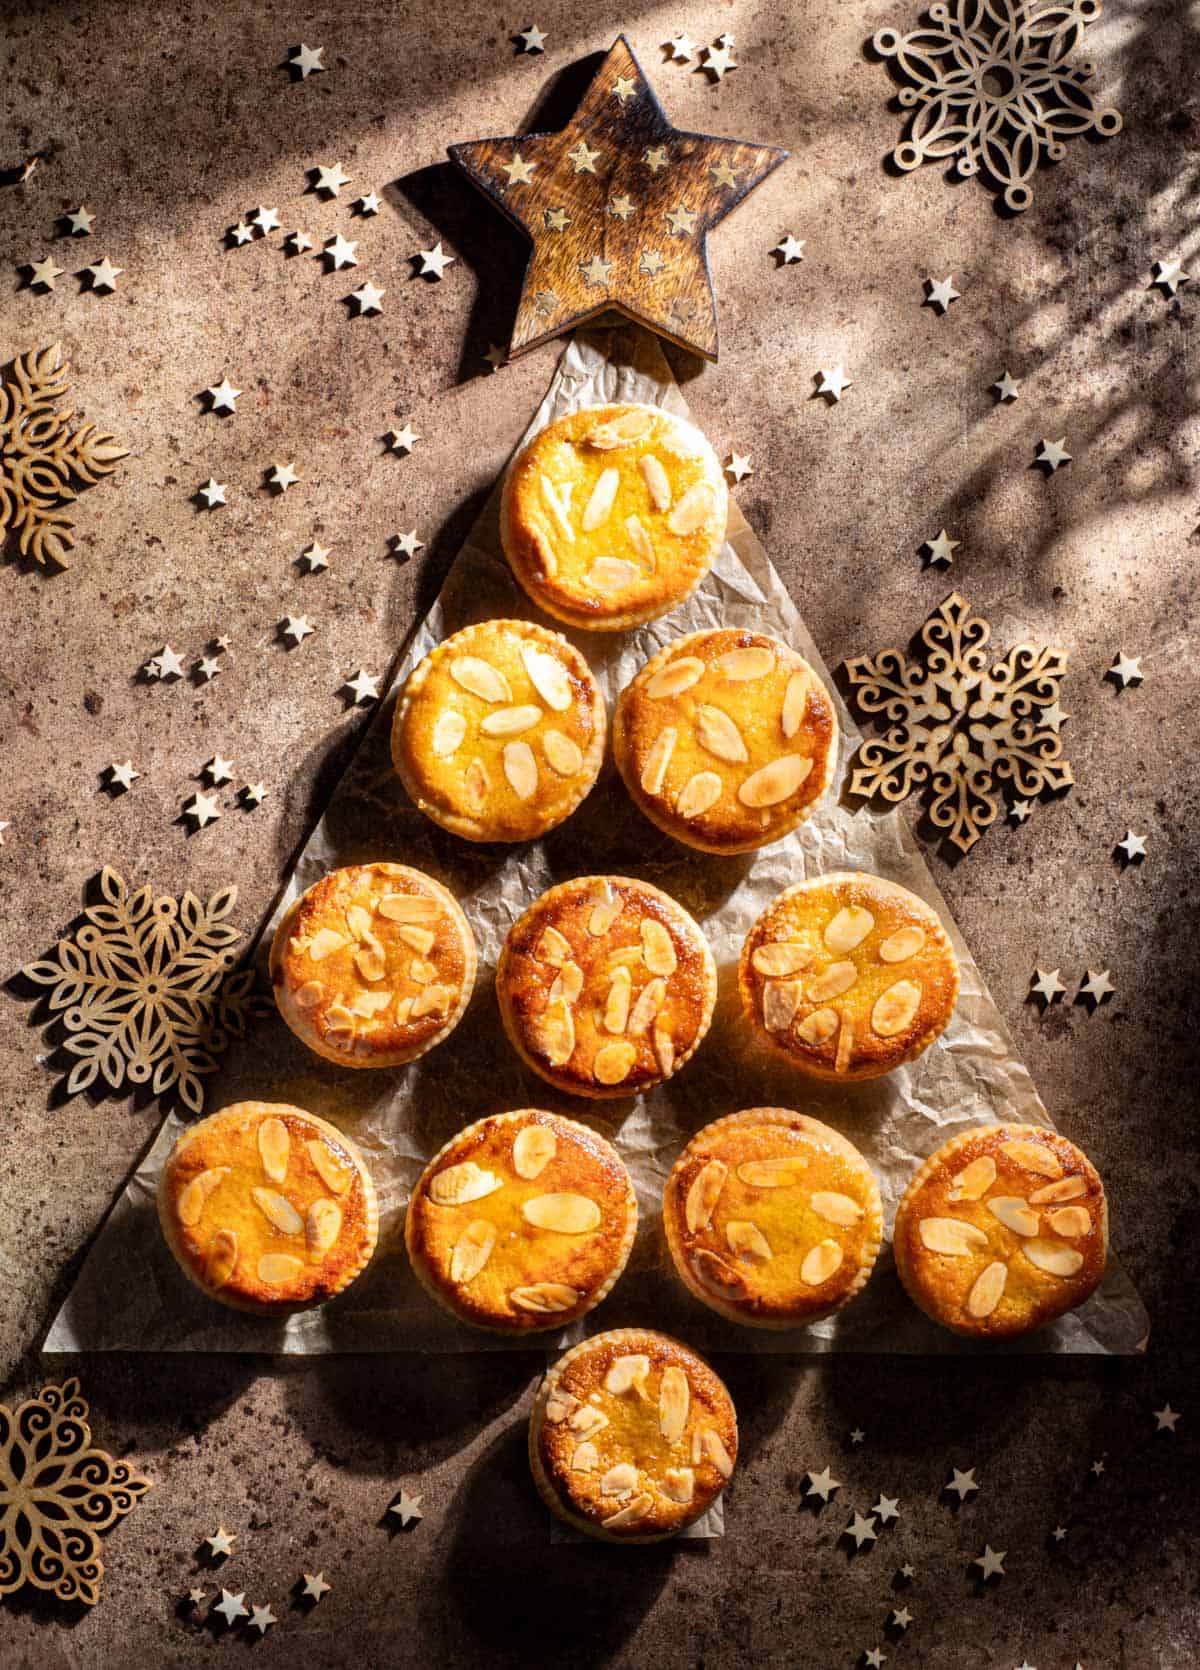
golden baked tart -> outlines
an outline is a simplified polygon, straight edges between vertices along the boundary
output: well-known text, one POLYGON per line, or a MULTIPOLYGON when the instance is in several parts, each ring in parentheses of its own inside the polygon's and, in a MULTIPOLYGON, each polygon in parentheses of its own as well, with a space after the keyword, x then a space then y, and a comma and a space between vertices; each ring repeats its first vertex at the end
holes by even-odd
POLYGON ((432 1297, 467 1323, 512 1335, 565 1326, 588 1312, 605 1298, 625 1268, 637 1227, 637 1200, 625 1167, 608 1141, 579 1123, 540 1109, 524 1109, 476 1121, 457 1134, 430 1162, 415 1187, 406 1214, 405 1239, 413 1269, 432 1297))
POLYGON ((721 628, 677 638, 648 662, 621 694, 614 714, 614 758, 633 800, 650 820, 680 841, 709 852, 734 853, 755 849, 778 840, 807 816, 829 787, 836 766, 838 727, 832 697, 806 661, 786 645, 762 633, 721 628))
POLYGON ((633 1095, 667 1079, 688 1060, 709 1030, 718 984, 713 958, 699 926, 677 902, 647 882, 619 876, 581 877, 551 888, 529 907, 508 932, 497 967, 496 988, 504 1029, 521 1058, 548 1082, 569 1093, 596 1098, 633 1095))
POLYGON ((955 1333, 979 1340, 1003 1340, 1028 1334, 1083 1303, 1100 1283, 1107 1262, 1108 1218, 1104 1187, 1093 1165, 1071 1141, 1054 1131, 1030 1125, 996 1124, 974 1128, 945 1142, 915 1173, 898 1207, 892 1236, 896 1267, 909 1296, 934 1321, 955 1333))
POLYGON ((879 1076, 918 1056, 940 1035, 951 1017, 959 992, 959 970, 953 947, 934 910, 907 889, 877 876, 856 872, 833 872, 785 888, 759 918, 745 940, 739 964, 739 985, 744 1009, 753 1028, 777 1052, 810 1075, 827 1080, 863 1080, 879 1076))
POLYGON ((596 1335, 567 1351, 547 1373, 537 1393, 529 1427, 529 1456, 537 1489, 552 1512, 575 1529, 609 1542, 650 1543, 670 1537, 700 1517, 719 1497, 733 1472, 738 1452, 737 1415, 727 1387, 704 1360, 678 1340, 648 1329, 620 1329, 596 1335))
POLYGON ((419 870, 384 862, 344 867, 327 873, 295 902, 278 926, 270 953, 272 986, 279 1011, 293 1032, 315 1052, 346 1067, 394 1067, 415 1059, 447 1037, 461 1019, 471 996, 476 972, 476 949, 472 932, 459 905, 441 884, 419 870))
POLYGON ((370 1176, 357 1147, 331 1124, 294 1106, 251 1101, 234 1104, 183 1130, 163 1167, 157 1191, 158 1214, 166 1242, 186 1275, 208 1295, 235 1309, 279 1315, 320 1305, 346 1289, 370 1261, 378 1234, 378 1205, 370 1176))
POLYGON ((689 594, 707 572, 724 541, 729 499, 721 466, 709 442, 691 422, 656 406, 622 404, 586 408, 567 415, 541 430, 512 461, 502 488, 501 534, 512 571, 531 598, 549 614, 576 627, 610 631, 626 629, 665 614, 689 594))
POLYGON ((806 1115, 777 1108, 755 1108, 716 1120, 694 1136, 673 1166, 663 1194, 663 1226, 672 1259, 682 1281, 702 1303, 729 1320, 754 1327, 780 1329, 805 1326, 845 1306, 866 1284, 878 1255, 883 1229, 881 1197, 875 1176, 859 1151, 834 1129, 806 1115))
POLYGON ((603 758, 607 714, 599 687, 584 658, 564 637, 525 620, 490 620, 455 633, 432 650, 406 680, 395 709, 390 743, 395 768, 411 798, 426 815, 456 835, 477 842, 517 842, 532 839, 561 823, 592 790, 603 758))

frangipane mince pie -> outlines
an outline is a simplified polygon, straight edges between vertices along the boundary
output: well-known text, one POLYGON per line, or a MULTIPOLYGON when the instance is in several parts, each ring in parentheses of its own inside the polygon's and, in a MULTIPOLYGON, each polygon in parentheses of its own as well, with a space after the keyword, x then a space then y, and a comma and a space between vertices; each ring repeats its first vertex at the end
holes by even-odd
POLYGON ((456 835, 478 842, 525 842, 553 828, 573 812, 591 790, 603 759, 607 715, 600 689, 584 658, 563 636, 525 620, 491 620, 460 630, 433 649, 407 679, 396 704, 391 737, 393 763, 409 795, 426 815, 456 835))
POLYGON ((870 1167, 855 1147, 831 1127, 802 1114, 775 1108, 757 1108, 727 1116, 703 1128, 684 1149, 668 1177, 663 1200, 663 1229, 676 1270, 687 1288, 707 1306, 733 1322, 764 1328, 802 1327, 832 1313, 852 1300, 869 1278, 880 1248, 883 1224, 880 1191, 870 1167))
POLYGON ((715 963, 699 926, 675 900, 646 882, 619 876, 581 877, 551 888, 526 910, 507 934, 497 969, 496 990, 505 1031, 522 1059, 552 1085, 569 1093, 597 1098, 632 1095, 666 1079, 686 1062, 701 1042, 711 1022, 717 987, 715 963))
POLYGON ((865 873, 837 872, 799 882, 784 890, 762 914, 746 938, 739 963, 739 989, 749 1023, 773 1049, 810 1075, 829 1080, 862 1080, 882 1075, 921 1054, 947 1026, 959 993, 957 957, 936 913, 917 896, 895 883, 865 873))
POLYGON ((158 1216, 168 1245, 187 1276, 206 1293, 233 1308, 268 1314, 283 1314, 321 1304, 347 1288, 370 1260, 378 1234, 378 1206, 372 1181, 356 1146, 331 1124, 294 1106, 249 1101, 232 1105, 184 1129, 163 1167, 157 1191, 158 1216))
POLYGON ((508 561, 524 589, 549 614, 578 628, 621 630, 664 615, 691 592, 710 567, 724 539, 729 499, 721 466, 710 444, 691 422, 655 406, 626 404, 586 408, 567 415, 541 430, 511 463, 502 489, 501 532, 508 561))
POLYGON ((1094 1167, 1077 1146, 1057 1132, 1029 1125, 996 1124, 977 1127, 947 1141, 916 1171, 899 1205, 892 1235, 898 1276, 915 1303, 936 1322, 958 1334, 981 1340, 1008 1339, 1028 1334, 1083 1303, 1101 1282, 1107 1259, 1108 1217, 1104 1187, 1094 1167))
POLYGON ((460 1021, 471 996, 477 967, 474 937, 459 905, 442 885, 421 871, 382 861, 330 871, 302 895, 285 915, 275 934, 270 957, 273 992, 281 1014, 294 1033, 317 1054, 348 1067, 391 1067, 411 1061, 442 1041, 460 1021))
POLYGON ((412 1266, 424 1286, 438 1302, 468 1323, 512 1334, 562 1327, 590 1311, 605 1298, 625 1267, 638 1224, 636 1198, 627 1171, 609 1143, 588 1127, 547 1111, 526 1109, 482 1119, 462 1130, 432 1159, 415 1187, 406 1212, 405 1237, 412 1266))
POLYGON ((614 717, 614 757, 631 796, 648 818, 677 839, 705 851, 732 853, 756 849, 781 838, 807 815, 828 789, 836 763, 838 728, 831 696, 808 664, 788 646, 761 633, 723 628, 678 638, 652 658, 620 694, 614 717))
POLYGON ((701 1516, 720 1495, 733 1472, 739 1450, 736 1411, 725 1385, 704 1360, 677 1339, 646 1329, 621 1329, 593 1336, 565 1353, 546 1375, 537 1394, 529 1428, 530 1463, 537 1488, 550 1510, 572 1527, 605 1541, 647 1543, 671 1536, 701 1516))

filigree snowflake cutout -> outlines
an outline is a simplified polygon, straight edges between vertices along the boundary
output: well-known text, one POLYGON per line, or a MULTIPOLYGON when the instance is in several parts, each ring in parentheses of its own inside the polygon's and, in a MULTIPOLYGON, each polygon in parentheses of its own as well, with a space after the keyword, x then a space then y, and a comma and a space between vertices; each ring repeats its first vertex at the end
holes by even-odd
POLYGON ((929 8, 930 24, 903 35, 893 28, 880 31, 872 39, 876 51, 893 62, 896 74, 908 82, 899 93, 900 106, 914 112, 905 139, 891 154, 896 167, 909 172, 927 160, 956 158, 959 176, 983 175, 996 184, 1009 211, 1023 212, 1033 200, 1032 178, 1042 160, 1062 161, 1066 138, 1089 133, 1108 138, 1122 129, 1122 115, 1113 108, 1097 111, 1086 84, 1094 72, 1091 63, 1068 61, 1081 40, 1084 26, 1101 14, 1101 0, 941 0, 929 8))
POLYGON ((99 1533, 130 1512, 152 1484, 128 1463, 92 1446, 87 1404, 79 1394, 79 1382, 72 1377, 61 1386, 51 1386, 12 1409, 0 1403, 0 1596, 28 1584, 53 1593, 61 1600, 96 1604, 102 1572, 99 1533))
POLYGON ((858 749, 850 787, 852 793, 899 803, 916 790, 928 787, 928 812, 934 826, 964 854, 1001 813, 995 792, 998 782, 1009 783, 1012 794, 1025 799, 1065 789, 1075 782, 1069 762, 1063 758, 1059 728, 1066 717, 1058 705, 1067 652, 1020 643, 989 667, 991 626, 970 614, 966 599, 953 592, 921 627, 924 658, 914 663, 895 648, 845 663, 857 707, 866 715, 882 715, 891 727, 883 737, 864 741, 858 749))
POLYGON ((238 958, 231 948, 242 932, 226 922, 238 897, 236 887, 223 888, 205 904, 188 891, 180 901, 165 895, 155 898, 149 885, 129 894, 123 879, 106 866, 99 877, 102 902, 87 907, 77 936, 59 942, 52 957, 32 963, 21 971, 33 982, 50 988, 49 1006, 66 1031, 62 1048, 79 1059, 67 1078, 68 1093, 85 1090, 101 1076, 111 1088, 150 1084, 155 1096, 171 1090, 191 1112, 200 1112, 204 1100, 199 1076, 214 1071, 231 1034, 242 1035, 248 1016, 260 1007, 251 994, 255 971, 230 972, 238 958))
POLYGON ((0 539, 9 531, 16 533, 21 553, 44 565, 68 566, 68 553, 75 543, 72 519, 60 505, 76 500, 75 480, 89 486, 112 471, 129 450, 90 423, 71 431, 72 411, 57 411, 54 404, 68 391, 68 366, 58 344, 19 356, 12 363, 6 381, 0 382, 0 539))

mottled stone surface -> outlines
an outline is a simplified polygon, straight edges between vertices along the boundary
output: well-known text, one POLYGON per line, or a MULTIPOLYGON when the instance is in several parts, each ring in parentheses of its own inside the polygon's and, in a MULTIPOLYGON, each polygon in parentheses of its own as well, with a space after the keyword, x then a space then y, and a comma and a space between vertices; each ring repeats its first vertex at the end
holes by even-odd
MULTIPOLYGON (((445 143, 563 119, 579 85, 578 63, 625 27, 677 124, 789 146, 794 157, 712 240, 723 347, 719 368, 677 362, 696 415, 718 445, 754 459, 739 496, 831 663, 905 638, 955 583, 1008 643, 1020 631, 1070 647, 1065 732, 1079 787, 936 874, 1057 1119, 1092 1155, 1111 1187, 1115 1241, 1155 1319, 1144 1362, 969 1363, 722 1361, 742 1415, 744 1454, 721 1543, 623 1552, 551 1543, 521 1451, 533 1357, 296 1362, 119 1358, 79 1364, 101 1441, 136 1457, 158 1486, 108 1540, 103 1602, 80 1621, 37 1599, 9 1601, 0 1617, 0 1663, 27 1666, 187 1665, 215 1652, 214 1634, 177 1610, 198 1572, 193 1550, 221 1522, 241 1534, 222 1581, 278 1613, 259 1664, 852 1665, 877 1644, 893 1665, 1184 1668, 1200 1654, 1194 1536, 1197 1208, 1195 1000, 1197 658, 1192 631, 1199 440, 1191 285, 1172 302, 1147 287, 1155 257, 1196 251, 1197 41, 1181 7, 1113 4, 1089 34, 1101 89, 1127 118, 1116 141, 1073 143, 1020 219, 1000 219, 980 185, 883 168, 900 130, 886 71, 863 50, 873 31, 917 15, 886 4, 591 12, 548 0, 545 57, 514 57, 507 35, 531 19, 476 6, 295 9, 279 5, 8 4, 1 39, 5 95, 2 168, 47 152, 30 183, 0 193, 4 356, 60 337, 74 364, 74 405, 133 447, 117 476, 81 496, 75 566, 51 578, 9 560, 0 676, 0 908, 7 973, 55 941, 102 860, 164 889, 240 884, 242 921, 257 923, 364 721, 336 693, 357 667, 383 672, 552 374, 553 348, 491 376, 481 356, 512 319, 521 246, 444 164, 445 143), (279 208, 284 228, 360 238, 360 266, 334 277, 271 240, 226 252, 221 233, 257 204, 279 208), (191 837, 177 815, 216 750, 272 797, 191 837), (1117 995, 1094 1016, 1069 1001, 1042 1017, 1024 998, 1034 966, 1111 969, 1117 995), (16 264, 49 253, 69 272, 104 255, 125 269, 112 296, 25 289, 16 264), (234 645, 213 685, 142 683, 137 668, 167 640, 193 660, 218 632, 234 645), (729 29, 742 67, 715 88, 655 46, 680 28, 702 41, 729 29), (901 1497, 901 1520, 859 1556, 838 1535, 881 1492, 901 1497), (277 67, 299 36, 324 47, 328 73, 294 85, 277 67), (440 286, 413 279, 408 255, 440 236, 458 260, 440 286), (392 1536, 380 1518, 400 1483, 424 1493, 424 1522, 392 1536), (339 160, 352 180, 338 204, 305 195, 305 168, 339 160), (917 550, 944 525, 962 543, 950 578, 923 570, 917 550), (307 1619, 289 1603, 299 1571, 323 1568, 334 1590, 307 1619), (234 419, 205 416, 197 394, 224 374, 245 391, 234 419), (1007 1552, 1008 1576, 981 1596, 967 1574, 984 1541, 1007 1552), (341 298, 365 277, 387 288, 382 319, 351 320, 341 298), (804 1471, 829 1464, 845 1485, 822 1514, 802 1501, 804 1471), (1119 695, 1101 676, 1118 649, 1144 656, 1145 685, 1119 695), (817 368, 843 362, 854 384, 838 408, 810 398, 817 368), (1039 439, 1064 434, 1075 460, 1048 482, 1030 465, 1039 439), (981 1490, 961 1511, 938 1495, 952 1465, 977 1467, 981 1490), (921 305, 924 278, 952 274, 963 295, 944 319, 921 305), (90 240, 55 239, 55 217, 83 201, 98 217, 90 240), (143 776, 123 798, 100 792, 102 768, 130 756, 143 776), (1122 873, 1111 849, 1128 827, 1149 834, 1147 862, 1122 873), (379 437, 407 417, 423 437, 411 459, 386 455, 379 437), (767 252, 787 229, 808 240, 804 263, 779 271, 767 252), (387 536, 416 526, 426 548, 406 567, 387 557, 387 536), (318 630, 298 651, 283 648, 275 623, 302 611, 318 630), (210 474, 229 484, 229 508, 207 515, 190 497, 210 474), (302 576, 295 559, 314 536, 333 550, 327 574, 302 576), (293 460, 302 480, 281 499, 261 486, 269 465, 293 460), (348 198, 373 186, 386 200, 376 220, 351 221, 348 198), (995 407, 988 386, 1006 367, 1023 382, 1016 406, 995 407), (884 1623, 895 1603, 915 1614, 907 1639, 889 1644, 884 1623), (1155 1436, 1151 1408, 1184 1408, 1177 1437, 1155 1436), (898 1601, 891 1574, 907 1559, 917 1579, 898 1601)), ((0 1364, 12 1395, 49 1376, 36 1345, 104 1212, 158 1122, 153 1106, 55 1097, 27 1007, 0 1001, 0 1364)))

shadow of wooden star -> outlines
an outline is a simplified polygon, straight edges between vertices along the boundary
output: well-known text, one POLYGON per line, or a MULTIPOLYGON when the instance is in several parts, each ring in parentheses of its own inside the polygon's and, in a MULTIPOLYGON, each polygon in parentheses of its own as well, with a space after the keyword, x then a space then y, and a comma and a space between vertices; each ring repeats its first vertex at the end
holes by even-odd
POLYGON ((782 149, 686 132, 672 127, 624 36, 619 37, 605 58, 570 123, 563 130, 451 145, 450 160, 530 238, 532 245, 509 351, 511 358, 612 309, 712 361, 718 357, 718 330, 706 245, 707 233, 788 157, 782 149))

